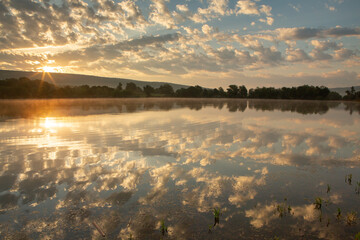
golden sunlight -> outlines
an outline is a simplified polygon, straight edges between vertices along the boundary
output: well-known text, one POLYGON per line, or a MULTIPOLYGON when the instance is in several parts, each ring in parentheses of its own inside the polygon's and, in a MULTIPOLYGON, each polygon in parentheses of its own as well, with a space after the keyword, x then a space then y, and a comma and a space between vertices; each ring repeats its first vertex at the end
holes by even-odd
POLYGON ((58 72, 63 72, 63 71, 62 67, 57 66, 59 67, 44 66, 40 68, 38 69, 40 69, 44 72, 53 72, 51 73, 58 72))

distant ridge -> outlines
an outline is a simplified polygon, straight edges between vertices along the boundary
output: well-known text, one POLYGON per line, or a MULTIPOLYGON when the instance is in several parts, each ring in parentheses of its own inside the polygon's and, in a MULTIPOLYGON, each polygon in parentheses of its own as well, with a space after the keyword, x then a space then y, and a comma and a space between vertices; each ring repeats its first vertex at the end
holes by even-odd
MULTIPOLYGON (((339 94, 343 96, 346 95, 346 91, 351 89, 351 86, 349 87, 334 88, 330 88, 330 91, 338 92, 339 94)), ((359 91, 360 90, 360 86, 354 86, 355 90, 355 91, 359 91)))
MULTIPOLYGON (((43 79, 48 82, 53 83, 60 86, 67 86, 65 85, 74 86, 86 85, 93 86, 103 86, 116 87, 120 83, 122 83, 124 89, 127 83, 132 82, 141 88, 147 85, 157 88, 164 84, 170 84, 173 88, 175 90, 182 88, 186 88, 189 87, 185 85, 163 82, 152 82, 133 80, 131 79, 117 78, 101 77, 89 75, 74 74, 62 73, 50 73, 54 81, 51 80, 47 73, 43 79)), ((4 70, 0 70, 0 80, 15 78, 26 77, 33 80, 37 79, 41 79, 43 72, 34 72, 20 71, 4 70)))

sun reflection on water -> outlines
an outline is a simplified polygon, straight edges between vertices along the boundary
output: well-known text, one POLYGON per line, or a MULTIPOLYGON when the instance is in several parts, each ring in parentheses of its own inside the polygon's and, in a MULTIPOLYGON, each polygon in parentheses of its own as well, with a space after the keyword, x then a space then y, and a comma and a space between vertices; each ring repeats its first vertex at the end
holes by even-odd
MULTIPOLYGON (((0 223, 9 221, 13 231, 23 228, 28 235, 38 239, 44 236, 50 239, 82 238, 93 239, 99 235, 87 223, 95 219, 109 236, 109 239, 127 239, 130 233, 137 239, 159 239, 158 222, 163 219, 169 227, 169 236, 176 239, 249 239, 256 235, 260 239, 267 239, 269 233, 289 234, 286 227, 293 229, 301 224, 306 239, 312 239, 315 234, 323 234, 331 240, 329 233, 336 237, 349 236, 340 223, 335 222, 333 212, 340 203, 344 214, 352 209, 359 210, 349 199, 356 195, 352 188, 344 188, 343 172, 354 174, 354 181, 358 179, 356 172, 359 168, 359 135, 340 135, 345 129, 360 133, 355 124, 358 115, 345 115, 340 117, 330 114, 322 116, 318 114, 307 116, 277 111, 260 112, 249 109, 239 112, 231 112, 210 107, 196 111, 185 108, 154 112, 150 111, 112 114, 105 113, 95 114, 96 110, 104 111, 105 107, 87 108, 73 103, 57 112, 65 113, 64 109, 78 115, 62 116, 47 114, 43 117, 6 121, 0 123, 0 161, 0 223), (323 210, 324 217, 332 218, 330 227, 318 222, 319 212, 314 209, 311 198, 318 195, 331 201, 331 205, 323 210), (220 223, 209 236, 208 230, 214 207, 222 209, 220 223), (294 213, 281 218, 276 214, 276 207, 282 203, 285 196, 294 213), (326 118, 337 124, 340 128, 317 120, 326 118), (30 216, 28 222, 21 221, 21 217, 30 213, 41 212, 30 216), (30 227, 35 224, 45 226, 37 233, 30 227), (321 190, 327 183, 332 187, 329 194, 321 190), (80 115, 87 111, 93 111, 91 115, 80 115), (313 126, 311 131, 304 131, 309 125, 313 126), (240 232, 248 234, 245 238, 240 232), (313 184, 317 181, 325 184, 313 184), (12 226, 15 221, 20 224, 12 226)), ((294 239, 302 238, 292 231, 294 239)))

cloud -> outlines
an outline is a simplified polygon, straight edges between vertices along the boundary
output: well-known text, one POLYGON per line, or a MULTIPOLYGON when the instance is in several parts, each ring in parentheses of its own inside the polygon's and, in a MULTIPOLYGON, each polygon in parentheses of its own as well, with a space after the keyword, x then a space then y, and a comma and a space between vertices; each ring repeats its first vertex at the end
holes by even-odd
POLYGON ((292 4, 289 4, 289 6, 295 10, 297 12, 299 12, 301 7, 300 4, 296 5, 296 6, 292 4))
POLYGON ((304 50, 300 49, 295 49, 290 48, 286 49, 286 60, 290 62, 293 62, 306 61, 310 60, 310 58, 306 52, 304 50))
POLYGON ((83 1, 58 2, 54 3, 46 3, 31 1, 16 1, 6 1, 0 3, 0 19, 1 25, 6 28, 0 28, 0 35, 3 36, 0 40, 0 49, 13 48, 36 47, 42 46, 61 45, 76 43, 89 43, 89 39, 98 43, 103 43, 103 36, 110 40, 116 38, 115 36, 125 34, 124 29, 134 29, 143 30, 148 24, 137 5, 132 1, 128 0, 117 3, 113 1, 100 1, 93 4, 88 4, 83 1), (5 31, 5 29, 11 29, 11 32, 5 31))
POLYGON ((274 31, 276 34, 278 39, 281 40, 303 40, 313 38, 321 38, 336 37, 351 36, 355 36, 360 35, 360 28, 355 28, 339 27, 326 29, 301 27, 299 28, 279 28, 274 31))
POLYGON ((183 5, 179 4, 180 5, 176 5, 176 7, 179 11, 184 12, 188 12, 189 10, 187 5, 183 5))
POLYGON ((334 6, 331 6, 326 3, 325 2, 325 6, 328 10, 333 12, 337 10, 336 9, 334 6))
POLYGON ((265 205, 261 205, 249 210, 245 210, 245 216, 249 218, 251 218, 250 223, 252 225, 256 228, 260 228, 265 225, 269 224, 269 222, 279 217, 275 215, 276 203, 271 203, 273 204, 265 205))
POLYGON ((315 48, 316 49, 323 51, 329 50, 330 49, 337 50, 341 48, 342 46, 342 44, 337 44, 336 42, 328 40, 326 41, 312 40, 311 43, 315 48))
POLYGON ((207 8, 198 8, 196 13, 188 17, 188 18, 197 23, 204 23, 211 19, 216 18, 220 16, 229 15, 233 12, 232 11, 228 9, 228 0, 209 0, 209 3, 207 8))
POLYGON ((239 0, 236 4, 235 11, 237 16, 242 14, 245 15, 260 15, 260 13, 262 13, 269 17, 269 16, 273 15, 271 13, 272 7, 267 5, 262 5, 259 7, 254 1, 250 0, 239 0))
POLYGON ((267 16, 266 21, 268 25, 272 25, 274 21, 274 18, 270 17, 268 17, 267 16))
POLYGON ((261 5, 260 10, 260 12, 264 13, 265 15, 269 16, 273 15, 271 13, 272 7, 267 5, 261 5))
POLYGON ((155 23, 162 25, 169 29, 172 29, 176 27, 175 25, 175 21, 167 6, 165 2, 168 2, 168 0, 152 0, 153 3, 150 6, 151 12, 149 15, 149 20, 154 22, 155 23))
POLYGON ((329 54, 317 49, 315 49, 313 50, 308 54, 314 59, 317 60, 329 60, 333 58, 332 55, 329 54))
POLYGON ((239 0, 236 5, 237 11, 236 9, 236 14, 238 15, 242 14, 249 15, 260 15, 260 13, 256 4, 256 3, 250 0, 239 0))
POLYGON ((352 58, 352 57, 357 55, 358 52, 356 52, 352 50, 343 48, 344 49, 341 49, 335 50, 335 53, 334 58, 337 60, 346 60, 352 58))

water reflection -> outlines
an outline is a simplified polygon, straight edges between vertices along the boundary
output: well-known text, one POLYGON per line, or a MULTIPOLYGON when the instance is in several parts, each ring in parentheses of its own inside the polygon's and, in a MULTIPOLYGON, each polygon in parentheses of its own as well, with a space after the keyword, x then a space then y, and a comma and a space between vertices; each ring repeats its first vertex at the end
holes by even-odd
POLYGON ((339 102, 311 101, 261 100, 242 100, 238 99, 234 100, 224 99, 156 99, 153 98, 149 99, 90 99, 80 100, 72 99, 32 100, 0 100, 0 119, 19 118, 57 117, 64 116, 94 115, 99 114, 107 114, 130 113, 146 111, 167 111, 182 108, 187 108, 198 111, 205 107, 211 107, 221 109, 225 106, 231 112, 244 112, 247 108, 264 111, 273 111, 277 110, 287 112, 294 112, 302 114, 325 114, 331 109, 339 109, 347 111, 351 114, 355 112, 360 114, 360 107, 358 103, 350 102, 339 102))
POLYGON ((92 223, 97 223, 109 238, 160 239, 162 235, 160 227, 163 220, 168 228, 167 239, 261 239, 273 236, 312 239, 335 239, 354 237, 360 223, 346 227, 345 217, 341 220, 336 219, 337 208, 341 208, 344 214, 353 211, 359 213, 358 196, 353 187, 344 182, 344 176, 351 173, 355 182, 360 181, 359 114, 348 114, 359 110, 359 103, 319 102, 203 99, 199 100, 169 99, 125 100, 98 100, 2 101, 0 109, 2 121, 0 125, 0 233, 7 238, 27 237, 32 239, 97 238, 102 237, 92 223), (320 197, 329 203, 322 208, 320 223, 320 214, 313 204, 315 197, 320 197), (280 218, 276 206, 282 206, 284 198, 292 210, 280 218), (214 225, 214 208, 220 209, 221 219, 209 234, 209 225, 214 225), (331 192, 326 192, 327 184, 331 185, 331 192))

